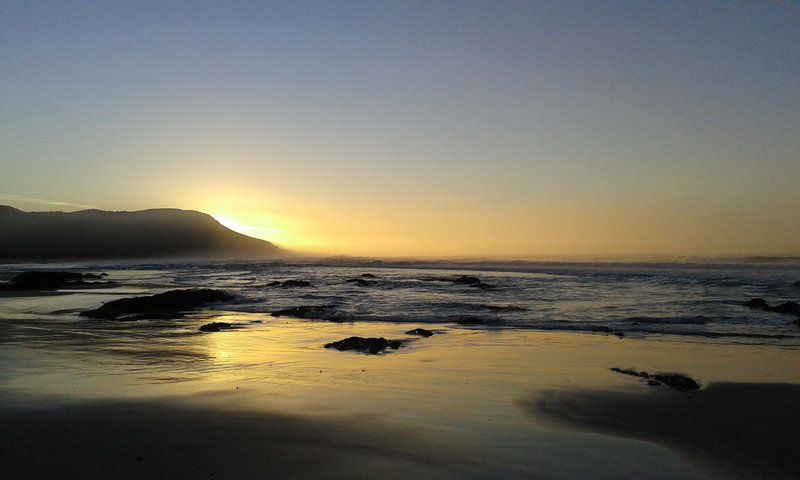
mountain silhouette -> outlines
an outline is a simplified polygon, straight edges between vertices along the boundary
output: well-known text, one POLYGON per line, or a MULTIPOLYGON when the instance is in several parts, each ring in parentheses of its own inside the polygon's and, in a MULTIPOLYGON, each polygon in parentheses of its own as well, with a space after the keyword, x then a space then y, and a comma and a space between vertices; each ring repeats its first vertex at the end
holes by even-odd
POLYGON ((74 212, 24 212, 9 206, 0 205, 0 261, 94 259, 141 259, 176 258, 242 259, 275 257, 285 252, 270 242, 250 237, 229 229, 207 214, 195 211, 175 209, 153 209, 129 212, 119 211, 86 210, 74 212))

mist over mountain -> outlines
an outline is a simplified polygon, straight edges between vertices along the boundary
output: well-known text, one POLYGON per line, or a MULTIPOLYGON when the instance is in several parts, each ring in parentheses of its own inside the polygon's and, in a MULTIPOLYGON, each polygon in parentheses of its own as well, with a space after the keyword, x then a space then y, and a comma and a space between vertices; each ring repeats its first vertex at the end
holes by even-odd
POLYGON ((0 261, 95 259, 217 258, 224 259, 265 258, 277 256, 285 252, 270 242, 243 235, 224 226, 208 214, 195 211, 175 209, 152 209, 132 212, 120 211, 85 210, 74 212, 25 212, 9 206, 0 206, 0 261))

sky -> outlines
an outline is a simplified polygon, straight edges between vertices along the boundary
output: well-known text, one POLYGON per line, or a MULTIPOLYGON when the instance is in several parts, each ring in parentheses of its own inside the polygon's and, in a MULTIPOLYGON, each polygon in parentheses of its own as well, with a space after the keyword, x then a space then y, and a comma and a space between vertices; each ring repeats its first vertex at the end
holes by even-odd
POLYGON ((0 5, 0 203, 27 210, 186 208, 208 212, 230 227, 300 252, 373 256, 473 256, 522 257, 586 255, 800 255, 800 2, 648 2, 508 2, 504 1, 304 2, 40 2, 1 0, 0 5))

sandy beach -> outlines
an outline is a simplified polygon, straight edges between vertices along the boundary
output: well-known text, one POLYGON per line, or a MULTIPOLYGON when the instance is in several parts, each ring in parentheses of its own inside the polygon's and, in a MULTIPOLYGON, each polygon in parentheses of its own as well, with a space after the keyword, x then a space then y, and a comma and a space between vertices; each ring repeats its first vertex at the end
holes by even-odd
POLYGON ((764 345, 735 345, 655 339, 626 339, 607 335, 438 327, 435 335, 386 354, 370 355, 321 349, 327 341, 352 335, 398 337, 414 325, 316 322, 254 314, 211 313, 168 330, 134 323, 97 325, 90 331, 60 329, 57 337, 48 336, 28 320, 24 342, 8 333, 0 353, 3 434, 0 447, 3 478, 360 478, 667 478, 795 478, 798 472, 794 458, 800 355, 796 348, 764 345), (690 393, 646 385, 638 380, 609 370, 612 366, 659 372, 681 372, 697 380, 703 388, 690 393), (246 327, 210 335, 196 331, 209 316, 246 327))

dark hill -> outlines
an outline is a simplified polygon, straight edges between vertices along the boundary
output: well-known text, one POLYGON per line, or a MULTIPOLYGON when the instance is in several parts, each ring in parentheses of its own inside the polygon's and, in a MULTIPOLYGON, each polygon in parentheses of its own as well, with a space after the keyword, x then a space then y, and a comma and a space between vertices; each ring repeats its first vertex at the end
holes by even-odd
POLYGON ((75 212, 24 212, 8 206, 0 206, 0 261, 82 259, 226 258, 264 258, 279 255, 283 251, 271 243, 243 235, 225 227, 209 215, 200 212, 175 209, 155 209, 130 212, 116 212, 96 210, 87 210, 75 212))

